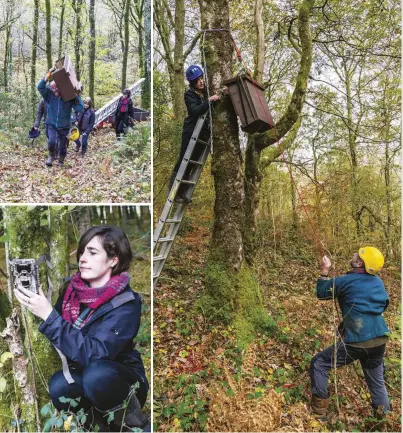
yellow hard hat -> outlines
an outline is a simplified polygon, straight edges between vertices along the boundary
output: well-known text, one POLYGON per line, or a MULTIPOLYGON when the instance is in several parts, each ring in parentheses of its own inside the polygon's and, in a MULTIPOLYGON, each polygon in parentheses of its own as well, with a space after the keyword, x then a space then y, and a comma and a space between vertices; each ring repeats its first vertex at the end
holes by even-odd
POLYGON ((79 131, 77 127, 72 127, 68 136, 66 137, 71 141, 76 141, 80 136, 80 135, 79 131))
POLYGON ((374 247, 370 246, 366 246, 360 248, 358 253, 360 258, 362 259, 365 265, 366 272, 372 275, 374 275, 379 272, 382 268, 384 264, 384 257, 380 250, 374 247))

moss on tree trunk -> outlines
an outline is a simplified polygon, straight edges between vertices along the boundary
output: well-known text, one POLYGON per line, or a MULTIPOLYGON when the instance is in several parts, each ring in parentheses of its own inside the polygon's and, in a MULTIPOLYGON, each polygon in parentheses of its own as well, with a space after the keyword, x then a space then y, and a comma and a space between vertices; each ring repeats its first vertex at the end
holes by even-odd
MULTIPOLYGON (((204 312, 210 317, 219 317, 235 324, 240 344, 246 344, 253 336, 253 331, 259 328, 269 329, 273 325, 264 310, 259 286, 249 265, 253 260, 255 249, 254 238, 259 188, 261 180, 260 167, 260 152, 288 133, 296 124, 298 129, 307 86, 307 82, 312 60, 312 46, 309 28, 309 17, 315 0, 303 0, 299 7, 299 34, 301 42, 301 60, 294 91, 289 105, 277 125, 275 138, 273 131, 253 137, 249 142, 244 166, 243 156, 240 147, 236 117, 228 97, 224 97, 214 108, 213 123, 213 146, 212 167, 216 196, 214 210, 214 224, 210 252, 206 267, 205 278, 207 293, 200 301, 204 312)), ((210 95, 221 89, 222 82, 232 77, 232 46, 229 33, 225 31, 206 33, 204 48, 206 61, 210 95)), ((220 0, 213 2, 199 0, 202 29, 230 29, 229 0, 220 0)), ((274 158, 278 157, 279 153, 275 153, 274 158)))
MULTIPOLYGON (((49 244, 53 269, 51 275, 55 288, 52 299, 55 300, 60 283, 66 272, 67 260, 66 217, 66 207, 51 208, 46 215, 46 208, 40 207, 33 208, 22 206, 16 207, 5 207, 4 216, 8 239, 10 260, 17 258, 32 258, 36 260, 46 252, 49 244), (43 224, 44 219, 48 219, 49 225, 43 224)), ((28 360, 28 380, 30 388, 36 390, 39 408, 50 400, 47 388, 48 382, 52 374, 61 368, 61 361, 52 345, 38 330, 41 320, 27 311, 23 312, 18 302, 14 299, 13 304, 19 312, 19 319, 21 326, 20 332, 24 342, 25 350, 21 356, 28 360), (32 349, 32 359, 28 359, 28 336, 23 328, 23 313, 25 317, 32 349), (33 379, 32 364, 34 366, 35 384, 33 379)), ((11 403, 20 410, 19 418, 24 421, 24 431, 36 431, 36 423, 34 405, 25 401, 23 391, 17 387, 17 393, 12 392, 8 394, 7 405, 11 408, 11 403)), ((40 268, 40 279, 46 295, 45 263, 40 268)), ((2 309, 6 308, 1 297, 2 309)), ((14 417, 14 414, 9 412, 10 416, 14 417)), ((5 324, 1 323, 3 329, 5 324)))

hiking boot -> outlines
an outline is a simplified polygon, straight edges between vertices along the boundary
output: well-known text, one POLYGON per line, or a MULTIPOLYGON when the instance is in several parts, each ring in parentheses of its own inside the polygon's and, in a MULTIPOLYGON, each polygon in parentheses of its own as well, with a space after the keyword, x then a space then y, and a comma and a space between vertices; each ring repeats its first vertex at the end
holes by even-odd
POLYGON ((59 156, 58 161, 58 165, 61 166, 63 165, 65 158, 65 156, 59 156))
POLYGON ((75 152, 79 152, 80 148, 80 145, 78 144, 76 144, 76 146, 74 150, 75 152))
POLYGON ((49 152, 47 160, 46 159, 45 164, 48 166, 52 166, 53 163, 56 157, 56 153, 54 152, 49 152))
POLYGON ((311 407, 312 409, 313 414, 317 416, 320 420, 325 421, 326 419, 328 409, 329 405, 329 398, 325 399, 322 399, 314 395, 312 395, 311 407))
POLYGON ((113 424, 120 429, 123 423, 130 428, 139 428, 144 430, 149 425, 149 421, 147 416, 143 414, 141 410, 141 406, 136 396, 133 394, 127 407, 123 409, 122 405, 114 410, 114 415, 113 424))
POLYGON ((81 152, 81 156, 84 157, 86 153, 87 152, 81 152))

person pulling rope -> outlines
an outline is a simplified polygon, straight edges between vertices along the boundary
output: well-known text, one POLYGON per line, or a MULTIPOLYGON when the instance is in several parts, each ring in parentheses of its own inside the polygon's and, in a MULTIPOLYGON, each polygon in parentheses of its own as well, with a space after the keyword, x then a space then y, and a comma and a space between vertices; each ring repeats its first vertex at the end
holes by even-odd
POLYGON ((377 417, 381 417, 391 410, 384 379, 384 357, 386 346, 390 332, 386 325, 383 314, 389 304, 389 299, 383 282, 377 274, 382 268, 384 264, 384 258, 382 254, 377 248, 370 246, 360 247, 358 252, 354 254, 350 262, 351 270, 344 275, 329 279, 329 270, 332 264, 329 258, 325 255, 322 260, 320 276, 317 281, 317 297, 321 300, 331 300, 337 298, 342 314, 343 319, 339 327, 339 341, 314 356, 310 366, 310 373, 312 392, 312 411, 322 419, 326 418, 329 405, 328 386, 329 370, 353 363, 356 359, 360 361, 372 400, 372 406, 377 417))

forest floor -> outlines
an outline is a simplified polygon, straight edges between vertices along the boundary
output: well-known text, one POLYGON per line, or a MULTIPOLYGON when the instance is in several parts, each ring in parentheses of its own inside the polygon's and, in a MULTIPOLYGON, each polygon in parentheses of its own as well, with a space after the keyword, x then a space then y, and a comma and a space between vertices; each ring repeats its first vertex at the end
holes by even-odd
POLYGON ((52 167, 47 167, 44 163, 47 157, 47 146, 43 135, 31 146, 31 140, 18 141, 14 138, 3 133, 0 136, 0 202, 25 203, 119 203, 126 202, 135 203, 150 202, 151 158, 149 152, 144 153, 138 152, 135 148, 116 143, 115 133, 112 129, 98 130, 98 132, 90 137, 87 152, 84 157, 74 151, 76 145, 72 142, 68 148, 68 153, 63 166, 58 166, 56 161, 52 167))
POLYGON ((318 264, 277 257, 264 270, 264 278, 260 280, 266 311, 274 320, 278 328, 270 335, 258 335, 250 347, 243 352, 237 347, 233 327, 219 325, 193 308, 203 291, 202 273, 211 231, 211 216, 202 219, 194 214, 196 209, 194 203, 189 208, 184 222, 154 296, 154 430, 162 431, 401 431, 400 409, 401 405, 401 331, 400 326, 401 298, 400 272, 398 267, 384 269, 381 275, 387 288, 391 301, 385 317, 392 334, 388 344, 385 362, 387 387, 394 411, 382 423, 373 418, 368 390, 363 380, 363 373, 358 363, 339 369, 336 374, 340 409, 337 413, 333 372, 329 378, 331 401, 328 421, 323 423, 309 413, 310 387, 308 368, 314 354, 332 344, 334 337, 334 308, 332 302, 320 302, 315 298, 315 289, 318 264))

